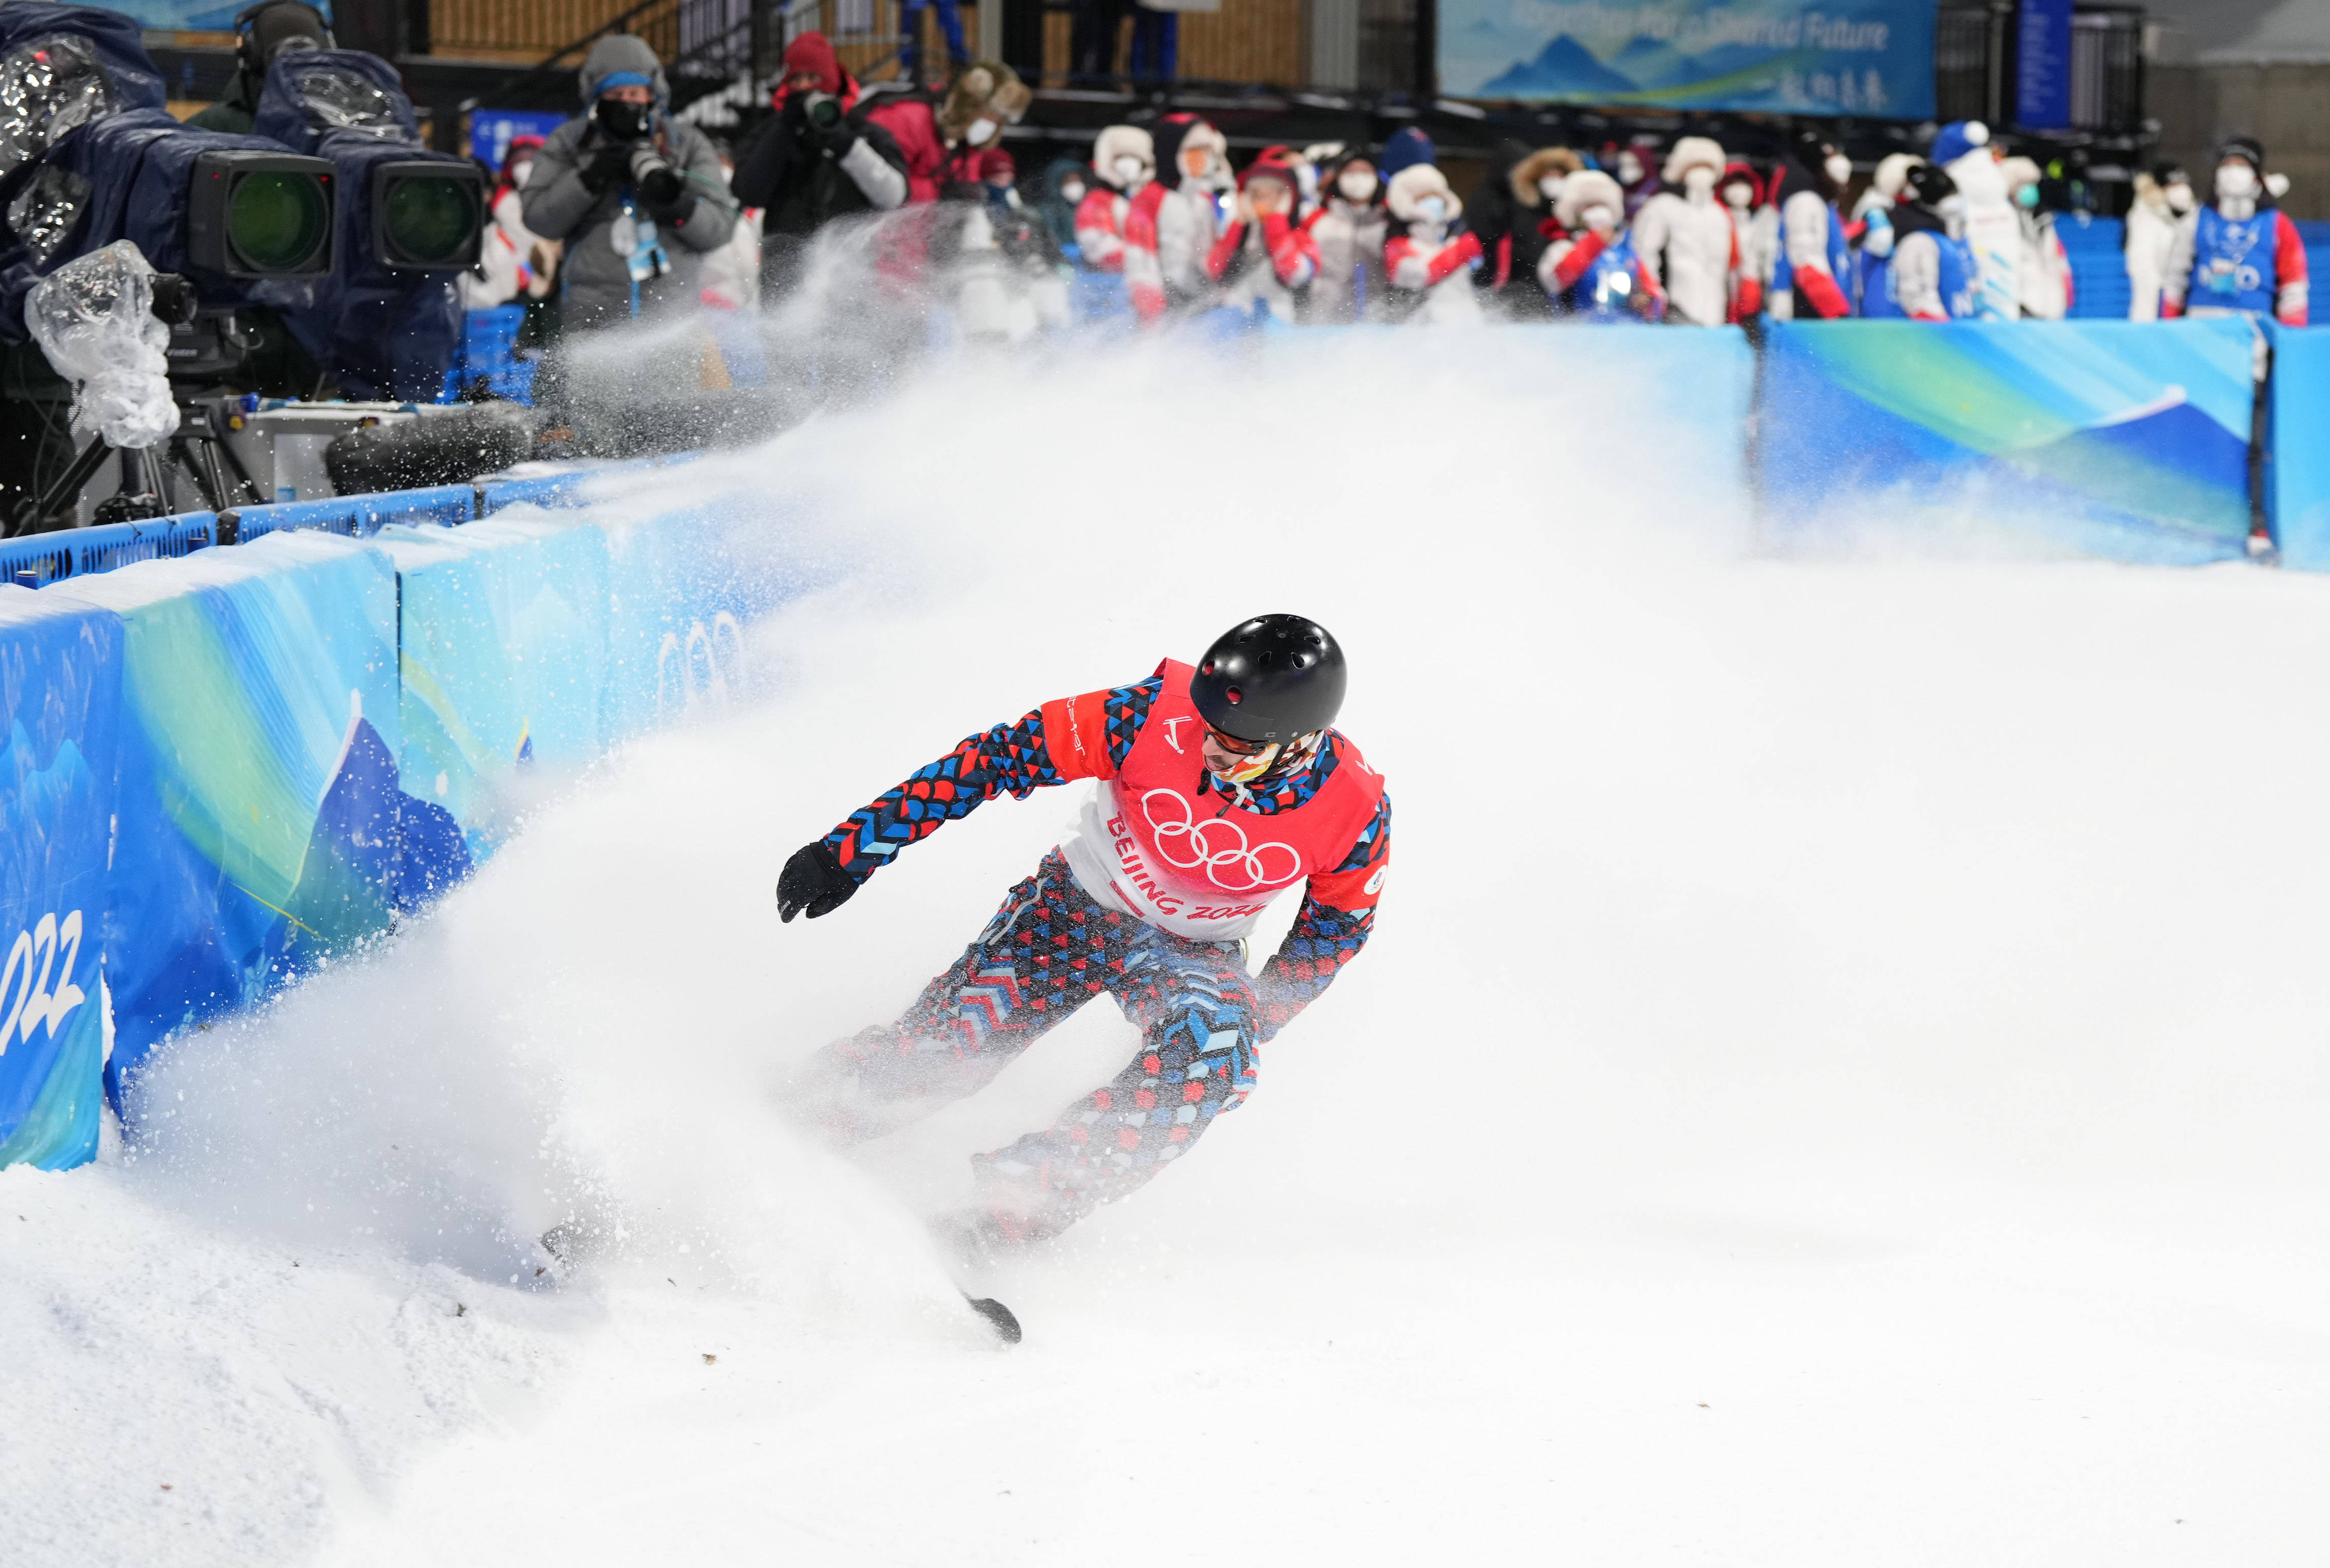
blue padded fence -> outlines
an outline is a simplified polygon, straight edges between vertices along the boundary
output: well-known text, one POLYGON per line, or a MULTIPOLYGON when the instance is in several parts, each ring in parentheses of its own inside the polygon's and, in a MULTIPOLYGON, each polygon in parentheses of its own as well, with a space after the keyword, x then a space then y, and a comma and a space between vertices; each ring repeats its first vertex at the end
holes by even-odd
POLYGON ((215 542, 215 518, 210 512, 197 512, 136 522, 103 525, 0 541, 0 581, 27 588, 37 588, 69 578, 109 571, 133 562, 181 556, 215 542))
POLYGON ((637 492, 605 508, 577 482, 606 470, 488 495, 471 487, 242 510, 237 545, 208 549, 213 519, 178 519, 16 542, 45 587, 0 586, 0 1164, 74 1165, 94 1155, 102 1096, 135 1115, 137 1070, 171 1034, 238 1010, 429 903, 505 841, 529 771, 580 768, 619 741, 737 689, 747 678, 749 622, 803 584, 751 546, 762 496, 659 513, 637 492))

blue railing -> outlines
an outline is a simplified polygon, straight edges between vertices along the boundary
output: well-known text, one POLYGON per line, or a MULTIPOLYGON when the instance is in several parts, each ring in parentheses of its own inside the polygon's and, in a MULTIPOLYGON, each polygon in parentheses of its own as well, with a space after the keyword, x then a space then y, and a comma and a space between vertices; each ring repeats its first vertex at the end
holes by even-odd
POLYGON ((217 542, 217 520, 211 512, 196 512, 146 520, 64 530, 0 542, 0 580, 32 589, 146 560, 182 556, 217 542))
POLYGON ((454 526, 479 517, 478 485, 460 484, 369 495, 277 503, 229 509, 220 515, 220 535, 229 542, 242 543, 285 529, 319 530, 348 537, 364 537, 390 524, 454 526))

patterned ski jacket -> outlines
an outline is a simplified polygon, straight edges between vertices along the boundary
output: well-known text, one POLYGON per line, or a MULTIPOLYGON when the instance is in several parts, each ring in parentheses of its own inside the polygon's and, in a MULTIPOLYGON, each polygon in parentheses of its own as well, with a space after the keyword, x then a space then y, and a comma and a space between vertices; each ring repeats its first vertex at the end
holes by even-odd
MULTIPOLYGON (((1071 746, 1080 762, 1063 767, 1048 746, 1044 708, 964 739, 958 746, 839 822, 825 838, 845 871, 862 883, 898 851, 1003 793, 1023 799, 1038 788, 1088 778, 1111 778, 1132 751, 1163 687, 1162 674, 1050 707, 1054 713, 1100 708, 1105 756, 1071 746)), ((1262 1040, 1267 1040, 1326 989, 1338 970, 1358 955, 1369 938, 1390 852, 1390 801, 1388 794, 1331 870, 1310 876, 1293 926, 1255 984, 1262 1004, 1262 1040)), ((1331 728, 1312 760, 1286 777, 1260 780, 1243 798, 1208 775, 1208 799, 1266 816, 1309 803, 1353 751, 1331 728)))

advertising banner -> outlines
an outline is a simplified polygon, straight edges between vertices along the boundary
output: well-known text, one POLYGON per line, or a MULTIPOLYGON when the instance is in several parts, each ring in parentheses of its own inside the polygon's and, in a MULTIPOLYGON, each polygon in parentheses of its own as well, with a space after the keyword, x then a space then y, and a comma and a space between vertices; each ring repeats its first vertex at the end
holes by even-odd
POLYGON ((401 582, 402 773, 418 792, 452 813, 472 858, 483 860, 514 831, 523 775, 535 769, 581 770, 606 749, 601 714, 607 672, 610 581, 606 539, 596 527, 573 518, 496 517, 457 528, 390 527, 374 535, 373 544, 392 560, 401 582))
POLYGON ((1920 119, 1933 114, 1935 7, 1929 0, 1845 0, 1814 5, 1793 0, 1439 0, 1437 41, 1442 91, 1460 98, 1920 119))
POLYGON ((1759 419, 1761 489, 1766 527, 1782 541, 1861 527, 1941 527, 2135 562, 2190 563, 2243 555, 2250 525, 2249 456, 2256 383, 2258 328, 2242 317, 2155 323, 2085 321, 1781 323, 1770 328, 1759 419))
POLYGON ((121 629, 115 616, 29 589, 0 585, 0 1166, 25 1163, 53 1170, 88 1162, 97 1151, 104 1046, 101 970, 120 679, 121 629))
POLYGON ((323 535, 283 533, 231 549, 207 549, 178 561, 147 563, 42 590, 42 597, 109 610, 121 623, 121 692, 113 878, 104 939, 116 1029, 106 1083, 118 1102, 123 1079, 173 1031, 250 1004, 322 957, 387 927, 393 914, 417 902, 408 892, 404 841, 443 823, 397 789, 396 584, 383 557, 359 544, 323 535))
POLYGON ((2270 413, 2271 441, 2267 479, 2270 527, 2285 566, 2313 570, 2330 570, 2330 328, 2291 328, 2269 326, 2274 344, 2270 413))

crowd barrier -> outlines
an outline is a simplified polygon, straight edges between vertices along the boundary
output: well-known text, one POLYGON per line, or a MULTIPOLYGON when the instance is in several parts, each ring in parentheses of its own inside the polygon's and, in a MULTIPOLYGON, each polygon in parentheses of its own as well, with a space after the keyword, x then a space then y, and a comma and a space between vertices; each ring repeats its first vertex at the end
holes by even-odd
POLYGON ((738 499, 714 507, 583 499, 582 474, 510 480, 475 489, 243 509, 240 543, 98 575, 52 575, 40 591, 0 585, 0 690, 9 718, 0 771, 0 942, 10 942, 0 992, 0 1164, 71 1166, 94 1155, 100 1105, 169 1034, 255 1003, 279 984, 383 931, 465 876, 508 837, 511 787, 526 770, 580 768, 617 743, 733 687, 744 676, 747 623, 800 586, 740 542, 738 499))
MULTIPOLYGON (((600 470, 554 470, 399 494, 246 508, 0 543, 0 694, 7 715, 0 786, 0 1163, 69 1166, 94 1155, 101 1103, 170 1033, 232 1012, 424 905, 507 840, 514 785, 527 769, 572 769, 743 678, 749 622, 802 585, 736 547, 738 519, 766 498, 681 506, 593 490, 600 470)), ((2263 518, 2288 566, 2330 568, 2330 335, 2233 318, 2166 323, 1778 323, 1756 346, 1739 330, 1550 326, 1443 335, 1447 375, 1513 390, 1623 388, 1624 417, 1649 421, 1678 470, 1781 548, 1924 514, 2066 551, 2150 564, 2238 557, 2263 518)), ((1397 328, 1264 334, 1261 353, 1331 355, 1397 328)))

